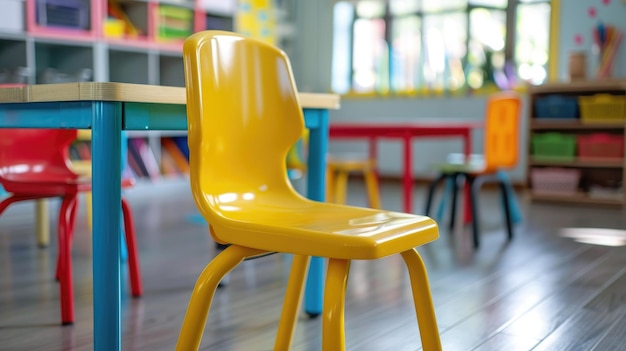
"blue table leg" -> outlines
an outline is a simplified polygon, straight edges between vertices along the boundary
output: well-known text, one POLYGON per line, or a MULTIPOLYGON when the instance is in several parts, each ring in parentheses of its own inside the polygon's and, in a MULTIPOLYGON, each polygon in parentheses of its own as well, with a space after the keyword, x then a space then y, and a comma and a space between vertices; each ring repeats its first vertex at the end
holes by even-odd
MULTIPOLYGON (((121 143, 120 141, 121 148, 121 153, 120 151, 121 159, 121 174, 123 174, 128 164, 127 155, 128 151, 128 139, 125 131, 121 131, 121 143)), ((121 244, 120 242, 121 248, 121 261, 125 263, 128 258, 128 252, 125 239, 124 224, 122 217, 120 220, 120 229, 121 233, 120 238, 121 244)))
POLYGON ((122 103, 93 101, 92 142, 93 210, 93 293, 94 317, 94 350, 116 351, 121 349, 120 262, 120 236, 121 170, 120 156, 122 116, 122 103))
MULTIPOLYGON (((304 112, 306 116, 307 126, 310 130, 309 141, 308 169, 307 184, 307 197, 314 200, 320 201, 324 201, 325 194, 326 157, 328 145, 328 110, 313 110, 305 109, 304 112)), ((322 311, 323 300, 324 268, 324 260, 319 257, 312 257, 307 278, 304 299, 305 312, 311 316, 318 316, 322 311)))

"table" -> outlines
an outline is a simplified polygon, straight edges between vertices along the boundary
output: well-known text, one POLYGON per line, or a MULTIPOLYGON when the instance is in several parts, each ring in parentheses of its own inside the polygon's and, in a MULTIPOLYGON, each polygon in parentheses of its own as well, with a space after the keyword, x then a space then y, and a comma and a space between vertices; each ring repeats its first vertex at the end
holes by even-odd
MULTIPOLYGON (((413 159, 411 143, 415 138, 431 138, 454 137, 461 138, 463 142, 463 152, 468 156, 472 153, 471 134, 472 130, 483 126, 483 121, 456 121, 452 122, 442 121, 424 120, 424 121, 405 123, 362 123, 358 122, 346 123, 334 123, 329 126, 329 138, 360 139, 369 139, 369 156, 376 159, 377 151, 377 140, 382 138, 389 139, 398 139, 403 142, 403 212, 413 213, 412 195, 413 185, 413 170, 412 165, 413 159)), ((469 211, 469 198, 466 187, 465 205, 465 211, 464 215, 466 224, 471 220, 471 211, 469 211)))
MULTIPOLYGON (((81 82, 5 88, 0 88, 0 128, 67 128, 92 130, 93 220, 93 266, 94 350, 112 351, 121 349, 120 280, 120 238, 121 164, 121 130, 187 130, 185 88, 108 82, 81 82)), ((331 94, 299 93, 306 125, 310 130, 310 149, 308 161, 307 197, 323 202, 325 190, 325 159, 328 137, 328 110, 339 108, 339 96, 331 94)), ((323 270, 323 260, 314 256, 311 261, 305 296, 314 314, 321 306, 323 270)))

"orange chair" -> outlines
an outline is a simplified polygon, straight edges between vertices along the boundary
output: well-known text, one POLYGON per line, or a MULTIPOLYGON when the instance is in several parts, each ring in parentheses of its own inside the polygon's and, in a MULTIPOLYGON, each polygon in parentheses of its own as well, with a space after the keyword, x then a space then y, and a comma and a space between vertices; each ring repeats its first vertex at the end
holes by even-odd
POLYGON ((425 350, 441 350, 440 340, 425 266, 416 248, 438 238, 438 228, 433 220, 423 216, 313 201, 297 193, 288 179, 285 159, 290 148, 303 135, 304 119, 289 61, 284 52, 263 42, 225 31, 204 31, 193 34, 184 42, 183 53, 187 92, 187 106, 190 154, 190 184, 196 204, 210 226, 210 233, 217 242, 231 244, 207 265, 195 285, 177 343, 177 350, 195 350, 199 348, 212 300, 219 281, 244 259, 271 253, 293 253, 292 267, 285 295, 274 350, 289 350, 310 258, 316 256, 328 258, 322 317, 322 344, 324 350, 344 350, 344 300, 350 262, 355 259, 376 259, 400 253, 408 266, 422 344, 425 350))
MULTIPOLYGON (((0 183, 10 195, 0 203, 0 214, 11 204, 18 201, 35 200, 61 196, 62 200, 59 212, 58 229, 58 238, 59 252, 56 277, 60 281, 61 317, 63 325, 73 324, 74 314, 71 257, 71 244, 75 222, 79 192, 91 191, 91 179, 79 176, 70 169, 69 145, 77 137, 77 131, 68 129, 0 129, 0 183)), ((142 290, 139 265, 131 209, 123 197, 121 203, 124 220, 124 226, 129 254, 129 266, 132 296, 141 296, 142 290)), ((122 181, 122 187, 129 187, 133 184, 132 180, 126 179, 122 181)))
POLYGON ((506 180, 498 176, 498 172, 510 169, 516 166, 518 162, 520 112, 521 102, 518 95, 508 92, 503 92, 490 97, 487 103, 486 120, 486 125, 484 137, 484 156, 480 157, 473 156, 467 160, 463 158, 459 160, 452 159, 447 161, 453 161, 439 166, 439 176, 430 184, 427 197, 425 215, 429 214, 434 192, 438 185, 447 179, 451 179, 452 187, 451 223, 450 227, 453 228, 456 215, 456 201, 458 189, 457 182, 459 178, 465 179, 469 182, 471 190, 470 200, 472 211, 472 227, 474 247, 479 248, 479 220, 477 204, 477 198, 480 187, 485 181, 490 180, 498 182, 503 198, 502 206, 506 223, 507 232, 509 240, 513 237, 513 233, 511 213, 511 205, 506 180))

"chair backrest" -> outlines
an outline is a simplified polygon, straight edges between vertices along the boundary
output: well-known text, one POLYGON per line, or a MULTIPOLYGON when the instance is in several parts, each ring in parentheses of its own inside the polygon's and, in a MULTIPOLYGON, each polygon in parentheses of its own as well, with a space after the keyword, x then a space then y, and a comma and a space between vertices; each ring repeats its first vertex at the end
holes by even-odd
POLYGON ((294 191, 287 177, 286 160, 288 151, 303 134, 304 120, 288 57, 280 49, 260 41, 226 31, 204 31, 193 34, 185 40, 183 51, 187 98, 188 132, 188 142, 190 150, 190 180, 193 194, 199 207, 209 210, 207 202, 215 204, 221 198, 246 196, 257 198, 271 192, 294 191))
POLYGON ((490 170, 510 168, 517 166, 519 154, 519 139, 520 117, 521 100, 516 94, 508 92, 492 95, 487 101, 485 122, 484 149, 486 168, 490 170))
POLYGON ((69 167, 69 145, 76 139, 77 131, 72 129, 8 129, 0 128, 0 182, 24 179, 44 178, 47 173, 64 174, 69 177, 76 176, 69 167))

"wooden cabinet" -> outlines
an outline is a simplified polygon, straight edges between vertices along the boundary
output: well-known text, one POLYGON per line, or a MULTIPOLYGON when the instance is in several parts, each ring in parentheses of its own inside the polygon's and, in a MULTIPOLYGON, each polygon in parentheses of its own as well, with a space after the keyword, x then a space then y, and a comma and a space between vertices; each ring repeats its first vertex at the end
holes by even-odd
POLYGON ((527 173, 531 199, 586 204, 599 204, 624 205, 626 201, 624 186, 626 179, 626 164, 624 160, 624 140, 626 128, 626 80, 608 80, 604 81, 558 83, 530 87, 529 132, 527 173))

